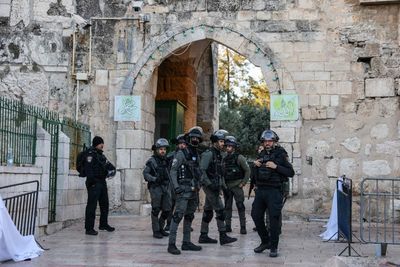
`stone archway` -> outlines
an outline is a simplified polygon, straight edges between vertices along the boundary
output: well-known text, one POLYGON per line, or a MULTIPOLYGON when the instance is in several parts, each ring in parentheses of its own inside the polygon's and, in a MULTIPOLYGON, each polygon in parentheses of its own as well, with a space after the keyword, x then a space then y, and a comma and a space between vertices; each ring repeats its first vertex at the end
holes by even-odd
MULTIPOLYGON (((123 192, 123 198, 126 208, 138 212, 140 205, 140 201, 144 199, 141 171, 146 159, 151 155, 150 149, 153 139, 155 118, 154 113, 157 88, 158 66, 173 52, 193 42, 207 39, 228 47, 244 56, 253 64, 260 67, 270 90, 271 94, 284 93, 295 93, 292 79, 279 60, 268 46, 263 43, 255 34, 248 34, 249 29, 243 28, 233 25, 213 26, 200 23, 189 27, 178 27, 166 32, 145 48, 134 67, 128 74, 121 89, 122 94, 142 95, 141 121, 133 124, 119 122, 117 133, 117 165, 122 170, 123 192), (129 162, 125 159, 129 157, 129 162)), ((281 136, 282 144, 288 152, 292 161, 294 156, 300 161, 300 141, 299 130, 301 123, 297 122, 287 123, 275 122, 270 125, 281 136)), ((291 187, 293 193, 297 193, 297 175, 291 187)), ((295 165, 300 172, 300 163, 295 165)))

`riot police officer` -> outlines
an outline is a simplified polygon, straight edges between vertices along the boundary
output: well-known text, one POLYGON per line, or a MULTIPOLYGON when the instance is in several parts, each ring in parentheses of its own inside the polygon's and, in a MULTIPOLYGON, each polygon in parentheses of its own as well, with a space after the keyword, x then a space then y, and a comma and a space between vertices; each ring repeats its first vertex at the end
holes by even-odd
POLYGON ((223 160, 223 165, 224 177, 227 188, 223 191, 224 193, 225 206, 226 220, 226 232, 232 232, 231 224, 233 197, 235 200, 239 216, 240 226, 240 234, 247 234, 246 227, 246 222, 244 200, 244 193, 243 188, 247 183, 249 179, 250 173, 250 169, 244 156, 238 153, 237 150, 238 144, 234 136, 227 136, 225 140, 226 154, 223 160))
POLYGON ((279 138, 275 132, 271 130, 266 130, 262 133, 261 138, 264 148, 260 153, 254 163, 256 167, 256 191, 251 214, 261 240, 261 244, 253 250, 257 253, 260 253, 266 249, 270 249, 269 257, 278 257, 277 251, 279 240, 280 226, 279 221, 283 204, 283 197, 282 188, 283 182, 288 181, 288 177, 292 177, 294 174, 293 166, 289 163, 287 152, 281 147, 276 144, 279 138), (264 219, 265 210, 268 209, 270 224, 270 231, 267 230, 264 219))
POLYGON ((199 182, 201 175, 199 167, 199 154, 197 149, 203 138, 203 131, 201 127, 192 127, 186 135, 188 146, 185 148, 177 151, 172 162, 170 173, 172 186, 176 196, 175 210, 171 221, 168 248, 168 252, 174 255, 180 254, 181 252, 176 246, 176 239, 178 226, 182 219, 184 219, 183 226, 183 240, 181 250, 200 251, 202 248, 196 245, 191 242, 191 227, 194 217, 194 213, 198 205, 198 198, 199 182))
MULTIPOLYGON (((187 143, 186 139, 185 134, 180 134, 171 142, 177 145, 176 146, 175 150, 167 154, 167 158, 170 164, 172 164, 173 159, 176 154, 179 150, 185 149, 187 147, 187 143)), ((171 185, 171 211, 172 211, 168 217, 167 222, 167 224, 164 230, 167 231, 169 231, 170 225, 172 219, 173 211, 175 207, 175 203, 176 199, 175 193, 173 188, 171 185)))
POLYGON ((206 197, 202 219, 200 232, 199 243, 217 243, 217 239, 213 239, 208 236, 209 228, 209 224, 213 217, 213 211, 215 211, 218 230, 219 232, 219 237, 220 245, 231 243, 236 241, 238 239, 230 237, 226 234, 225 215, 224 205, 220 197, 220 191, 226 187, 223 177, 222 163, 224 143, 227 131, 220 129, 213 133, 210 139, 213 146, 202 154, 200 164, 200 168, 202 171, 202 179, 201 181, 206 197))
POLYGON ((165 222, 167 219, 171 211, 171 196, 169 174, 169 164, 166 155, 167 149, 169 145, 168 141, 163 138, 159 138, 152 147, 154 153, 146 163, 143 172, 144 179, 148 182, 148 188, 150 193, 152 210, 151 215, 152 228, 153 232, 153 237, 158 238, 169 235, 164 229, 165 222))
POLYGON ((88 197, 85 215, 85 227, 87 235, 96 235, 99 233, 94 228, 97 203, 98 201, 100 208, 100 219, 99 230, 104 230, 111 232, 116 229, 108 224, 108 219, 109 203, 107 187, 106 178, 114 176, 116 169, 107 159, 103 154, 104 142, 100 136, 95 136, 92 141, 92 145, 85 153, 83 167, 87 177, 86 182, 86 186, 88 193, 88 197))

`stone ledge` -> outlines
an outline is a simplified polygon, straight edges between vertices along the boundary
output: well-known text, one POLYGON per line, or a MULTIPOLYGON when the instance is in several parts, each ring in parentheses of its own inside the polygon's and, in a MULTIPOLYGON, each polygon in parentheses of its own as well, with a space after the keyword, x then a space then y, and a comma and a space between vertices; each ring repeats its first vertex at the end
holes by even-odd
POLYGON ((0 166, 0 173, 5 173, 24 174, 42 174, 42 168, 34 167, 26 167, 8 166, 0 166))

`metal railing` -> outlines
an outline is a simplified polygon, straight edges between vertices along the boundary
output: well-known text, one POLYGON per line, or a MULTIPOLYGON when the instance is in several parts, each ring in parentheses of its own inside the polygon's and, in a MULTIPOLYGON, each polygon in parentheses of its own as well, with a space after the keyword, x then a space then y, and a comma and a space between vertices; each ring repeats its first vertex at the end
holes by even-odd
POLYGON ((38 195, 39 181, 30 181, 28 182, 14 184, 6 186, 0 187, 2 194, 9 195, 13 195, 7 197, 3 199, 5 205, 11 218, 16 226, 19 232, 23 235, 34 235, 35 231, 35 227, 37 211, 38 195), (15 190, 20 187, 22 189, 15 190), (32 185, 34 188, 32 191, 32 185))
POLYGON ((360 236, 362 241, 367 243, 384 244, 400 244, 400 178, 365 178, 361 183, 361 197, 360 201, 361 205, 360 214, 360 236))
POLYGON ((62 125, 62 132, 66 134, 70 139, 70 160, 69 165, 70 169, 76 169, 76 160, 77 156, 85 147, 89 147, 91 142, 91 134, 89 125, 77 122, 71 119, 67 118, 63 118, 62 125))
POLYGON ((20 165, 28 164, 32 165, 35 164, 36 136, 37 120, 39 108, 23 104, 23 102, 0 97, 0 165, 7 164, 7 158, 11 158, 13 160, 13 164, 20 165))

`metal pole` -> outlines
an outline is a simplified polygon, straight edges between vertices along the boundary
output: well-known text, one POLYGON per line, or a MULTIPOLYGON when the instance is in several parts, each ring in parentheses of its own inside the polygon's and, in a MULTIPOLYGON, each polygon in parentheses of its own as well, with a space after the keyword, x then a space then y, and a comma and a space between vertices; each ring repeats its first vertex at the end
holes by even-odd
POLYGON ((75 121, 78 121, 78 117, 79 103, 79 88, 80 82, 81 81, 77 80, 76 98, 76 110, 75 117, 75 121))

